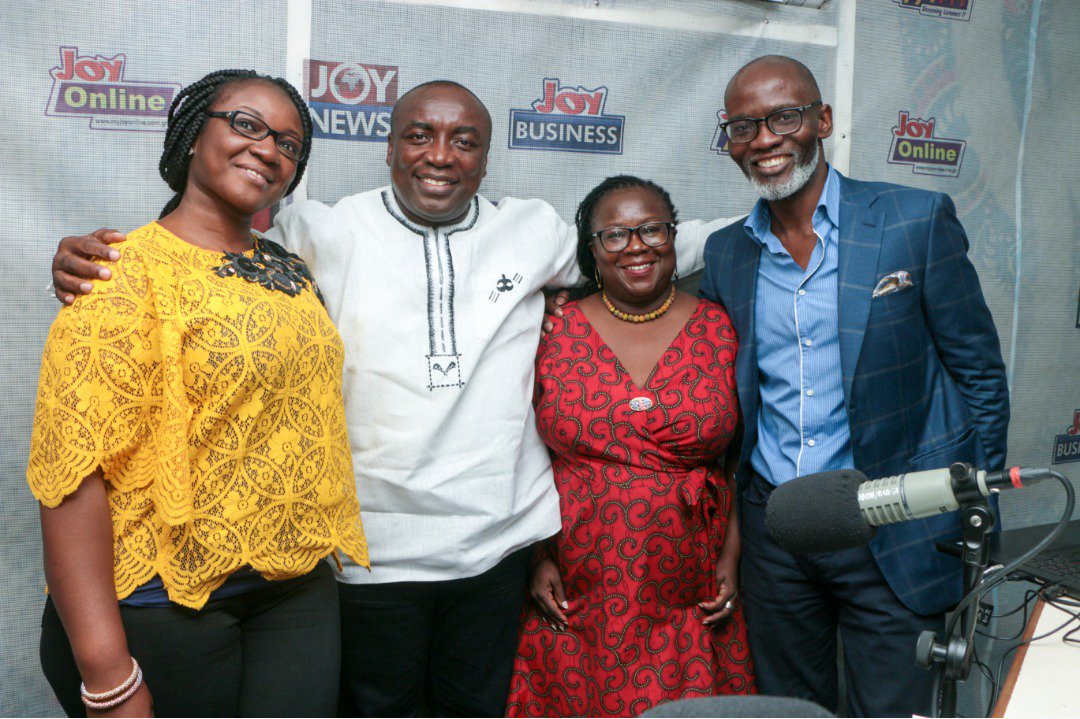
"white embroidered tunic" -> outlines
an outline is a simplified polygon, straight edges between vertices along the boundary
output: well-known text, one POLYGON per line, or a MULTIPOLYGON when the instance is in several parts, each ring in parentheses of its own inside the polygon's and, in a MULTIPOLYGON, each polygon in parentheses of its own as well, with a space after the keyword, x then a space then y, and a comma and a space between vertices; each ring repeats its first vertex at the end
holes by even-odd
MULTIPOLYGON (((582 280, 575 260, 576 234, 545 201, 506 198, 496 206, 477 196, 461 223, 433 229, 407 221, 389 187, 344 198, 332 207, 313 201, 298 202, 281 212, 268 236, 304 258, 316 279, 345 345, 344 393, 357 487, 371 558, 371 570, 348 563, 337 579, 349 583, 450 580, 480 574, 514 551, 559 531, 559 507, 547 451, 536 430, 532 404, 535 357, 544 309, 542 288, 571 286, 582 280)), ((682 273, 699 268, 706 237, 729 221, 681 223, 677 231, 682 273)))

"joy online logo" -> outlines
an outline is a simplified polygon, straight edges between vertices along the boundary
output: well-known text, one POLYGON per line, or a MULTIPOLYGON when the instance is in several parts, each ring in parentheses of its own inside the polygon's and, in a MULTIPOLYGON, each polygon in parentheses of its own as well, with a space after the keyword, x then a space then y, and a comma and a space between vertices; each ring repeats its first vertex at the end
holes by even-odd
POLYGON ((622 154, 624 116, 604 114, 608 89, 602 86, 590 91, 583 86, 573 87, 562 86, 559 78, 544 78, 542 96, 532 103, 531 109, 512 109, 510 114, 509 145, 510 149, 524 149, 613 154, 622 154))
POLYGON ((717 126, 715 130, 710 149, 721 155, 729 155, 729 139, 720 125, 728 120, 728 115, 724 109, 721 109, 716 112, 717 118, 717 126))
POLYGON ((310 108, 314 125, 314 137, 360 141, 383 141, 390 133, 390 112, 398 97, 398 67, 366 64, 337 62, 308 59, 305 80, 310 108))
POLYGON ((1071 426, 1067 428, 1066 433, 1056 436, 1052 463, 1057 464, 1080 461, 1080 409, 1076 409, 1074 413, 1071 426))
POLYGON ((917 10, 924 16, 954 19, 966 21, 970 19, 974 0, 892 0, 903 8, 917 10))
POLYGON ((901 164, 910 165, 914 174, 945 176, 956 177, 959 173, 967 141, 935 137, 936 120, 932 117, 928 120, 910 117, 907 111, 899 111, 899 124, 892 129, 893 137, 888 160, 889 164, 901 164))
POLYGON ((60 47, 60 65, 49 70, 53 83, 46 110, 46 116, 89 118, 91 129, 142 131, 163 131, 166 127, 169 108, 180 85, 175 83, 168 83, 124 81, 126 57, 123 53, 112 57, 80 55, 77 47, 60 47))

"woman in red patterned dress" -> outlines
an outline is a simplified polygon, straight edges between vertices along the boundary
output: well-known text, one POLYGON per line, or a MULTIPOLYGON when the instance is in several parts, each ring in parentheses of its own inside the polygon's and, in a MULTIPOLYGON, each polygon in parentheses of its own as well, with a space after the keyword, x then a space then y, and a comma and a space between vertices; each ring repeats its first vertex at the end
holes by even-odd
POLYGON ((606 179, 585 198, 578 210, 578 261, 585 276, 594 278, 598 291, 566 306, 538 352, 536 399, 537 427, 550 448, 561 501, 562 531, 537 551, 530 590, 534 601, 526 606, 508 705, 509 716, 634 716, 664 701, 697 696, 756 693, 737 590, 739 542, 731 489, 720 462, 736 430, 739 415, 733 375, 737 338, 723 307, 678 291, 673 285, 675 210, 667 193, 654 183, 625 175, 606 179))

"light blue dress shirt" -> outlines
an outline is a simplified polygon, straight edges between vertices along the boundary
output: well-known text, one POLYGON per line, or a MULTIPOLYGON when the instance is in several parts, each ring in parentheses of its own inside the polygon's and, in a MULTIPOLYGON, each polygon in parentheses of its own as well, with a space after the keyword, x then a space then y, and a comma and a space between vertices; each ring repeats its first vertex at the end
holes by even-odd
POLYGON ((813 228, 818 238, 806 269, 799 266, 771 230, 771 215, 766 201, 759 200, 743 226, 747 232, 762 248, 756 283, 755 323, 761 406, 758 415, 758 442, 751 455, 752 468, 774 485, 817 472, 853 467, 850 432, 844 401, 839 343, 838 284, 839 178, 831 166, 813 217, 813 228))

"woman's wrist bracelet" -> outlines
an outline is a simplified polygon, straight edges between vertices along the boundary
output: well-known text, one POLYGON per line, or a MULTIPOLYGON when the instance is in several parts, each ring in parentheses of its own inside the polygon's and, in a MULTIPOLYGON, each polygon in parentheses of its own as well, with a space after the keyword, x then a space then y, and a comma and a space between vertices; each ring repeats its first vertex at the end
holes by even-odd
POLYGON ((99 693, 92 693, 87 690, 85 683, 80 683, 80 692, 82 700, 87 706, 91 706, 91 703, 107 702, 116 698, 131 690, 132 686, 141 680, 141 670, 136 660, 132 656, 132 670, 130 675, 125 679, 123 683, 111 690, 99 693))
POLYGON ((101 711, 109 709, 118 705, 124 702, 136 693, 142 683, 143 677, 141 668, 136 670, 135 680, 124 692, 117 696, 106 701, 95 701, 82 697, 83 704, 89 709, 101 711))

